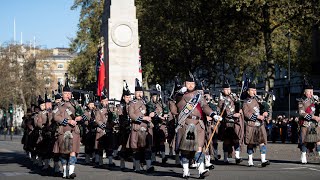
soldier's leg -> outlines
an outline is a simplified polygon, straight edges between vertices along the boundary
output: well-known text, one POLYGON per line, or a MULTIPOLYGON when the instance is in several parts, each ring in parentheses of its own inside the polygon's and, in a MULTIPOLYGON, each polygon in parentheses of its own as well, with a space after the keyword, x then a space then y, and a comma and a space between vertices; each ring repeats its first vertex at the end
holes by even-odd
POLYGON ((267 159, 266 161, 266 156, 267 148, 265 144, 263 143, 261 144, 260 145, 260 149, 261 157, 262 167, 264 167, 270 164, 270 163, 267 159))
POLYGON ((317 152, 319 157, 320 157, 320 142, 317 142, 316 147, 317 152))
POLYGON ((242 158, 240 156, 240 144, 238 143, 237 142, 234 146, 235 152, 235 156, 236 164, 240 164, 238 163, 242 162, 242 158))
POLYGON ((62 155, 61 157, 60 155, 60 161, 62 165, 63 169, 63 176, 61 177, 66 178, 67 178, 67 161, 68 163, 66 155, 62 155))
POLYGON ((154 171, 154 167, 152 165, 152 161, 151 159, 152 153, 151 149, 145 149, 145 157, 146 161, 147 171, 149 173, 154 171))
POLYGON ((218 152, 218 138, 216 134, 215 134, 213 138, 213 150, 215 161, 219 160, 221 157, 221 156, 218 152))
POLYGON ((208 151, 205 155, 205 167, 211 169, 215 168, 214 167, 214 166, 211 162, 211 156, 209 152, 208 151))
POLYGON ((228 160, 229 156, 229 153, 231 148, 232 148, 228 140, 225 140, 223 143, 224 158, 224 163, 228 164, 229 162, 229 158, 228 160))
POLYGON ((103 164, 103 149, 96 149, 95 152, 95 161, 97 166, 102 166, 103 164))
POLYGON ((185 153, 187 152, 182 151, 181 154, 181 162, 183 169, 183 176, 184 178, 188 178, 190 176, 189 167, 189 154, 185 153))
POLYGON ((75 170, 75 165, 77 161, 76 153, 75 152, 71 152, 73 153, 70 153, 70 157, 68 162, 69 166, 69 178, 72 179, 76 177, 75 170))
POLYGON ((299 143, 301 154, 301 163, 303 164, 307 164, 307 145, 308 144, 304 143, 304 138, 306 137, 307 129, 308 128, 302 127, 301 126, 300 134, 299 143))
POLYGON ((250 167, 254 166, 253 161, 253 156, 254 150, 253 145, 247 145, 247 149, 248 159, 248 166, 250 167))
POLYGON ((204 158, 205 160, 205 154, 200 151, 198 151, 197 153, 196 151, 194 158, 196 162, 198 168, 199 174, 199 178, 203 178, 209 175, 209 169, 205 169, 204 158))
POLYGON ((107 150, 108 164, 109 167, 114 167, 115 165, 113 162, 113 149, 111 148, 112 149, 108 148, 107 150))
POLYGON ((58 176, 60 173, 60 169, 59 162, 60 154, 55 153, 53 156, 54 166, 54 176, 58 176))
POLYGON ((166 163, 167 161, 166 155, 165 152, 165 148, 164 141, 160 146, 161 157, 162 159, 162 163, 166 163))
POLYGON ((133 168, 135 172, 140 172, 140 152, 138 150, 134 150, 133 153, 133 168))
POLYGON ((152 148, 152 152, 151 157, 152 162, 156 162, 156 157, 157 149, 154 145, 152 148))

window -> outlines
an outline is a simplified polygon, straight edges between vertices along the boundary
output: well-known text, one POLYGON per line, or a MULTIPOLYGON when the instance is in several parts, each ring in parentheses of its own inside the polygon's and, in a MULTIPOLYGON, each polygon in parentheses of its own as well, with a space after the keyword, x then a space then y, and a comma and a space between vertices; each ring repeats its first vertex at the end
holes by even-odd
POLYGON ((44 69, 49 69, 50 67, 50 65, 48 64, 44 64, 44 69))
POLYGON ((64 67, 63 64, 58 64, 58 69, 62 69, 64 67))

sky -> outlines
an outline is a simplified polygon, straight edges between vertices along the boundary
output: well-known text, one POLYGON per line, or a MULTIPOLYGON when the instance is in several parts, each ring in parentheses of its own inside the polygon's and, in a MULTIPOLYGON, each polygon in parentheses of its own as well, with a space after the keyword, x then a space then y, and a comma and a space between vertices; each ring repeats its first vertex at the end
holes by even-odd
POLYGON ((72 10, 70 9, 73 4, 73 0, 1 0, 0 11, 0 45, 14 41, 14 20, 15 18, 16 42, 20 43, 21 37, 21 31, 22 33, 22 41, 24 44, 28 44, 35 39, 36 46, 40 46, 43 48, 69 47, 70 42, 69 38, 75 38, 78 27, 80 9, 72 10))

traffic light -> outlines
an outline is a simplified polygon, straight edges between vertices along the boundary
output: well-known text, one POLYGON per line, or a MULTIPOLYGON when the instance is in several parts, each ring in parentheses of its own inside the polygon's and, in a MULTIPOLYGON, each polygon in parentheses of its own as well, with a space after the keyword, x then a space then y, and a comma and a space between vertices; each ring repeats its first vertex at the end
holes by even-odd
POLYGON ((9 107, 9 113, 12 114, 13 112, 13 108, 11 104, 9 107))

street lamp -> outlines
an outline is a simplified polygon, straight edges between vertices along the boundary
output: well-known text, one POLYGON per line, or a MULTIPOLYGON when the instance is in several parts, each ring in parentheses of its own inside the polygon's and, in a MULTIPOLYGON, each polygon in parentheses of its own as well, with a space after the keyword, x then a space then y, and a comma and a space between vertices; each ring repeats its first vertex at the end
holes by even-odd
POLYGON ((290 121, 291 105, 291 73, 290 75, 291 71, 291 67, 290 69, 291 64, 289 63, 291 63, 291 59, 290 46, 291 34, 290 29, 286 35, 287 39, 288 37, 288 89, 289 105, 288 120, 290 121))

